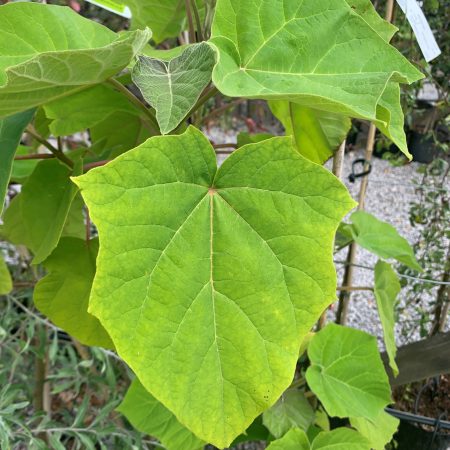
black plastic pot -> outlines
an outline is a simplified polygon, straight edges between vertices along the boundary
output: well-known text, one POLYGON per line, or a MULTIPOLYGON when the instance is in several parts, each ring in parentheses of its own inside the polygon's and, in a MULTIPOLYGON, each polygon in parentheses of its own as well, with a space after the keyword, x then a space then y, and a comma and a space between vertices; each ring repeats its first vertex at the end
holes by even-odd
POLYGON ((434 160, 437 155, 437 150, 432 136, 419 133, 415 131, 411 131, 410 135, 409 146, 409 150, 413 157, 413 161, 428 164, 434 160))
POLYGON ((395 440, 398 444, 397 450, 450 450, 450 434, 444 434, 441 432, 435 433, 432 431, 427 431, 412 424, 401 420, 399 430, 394 437, 395 440))

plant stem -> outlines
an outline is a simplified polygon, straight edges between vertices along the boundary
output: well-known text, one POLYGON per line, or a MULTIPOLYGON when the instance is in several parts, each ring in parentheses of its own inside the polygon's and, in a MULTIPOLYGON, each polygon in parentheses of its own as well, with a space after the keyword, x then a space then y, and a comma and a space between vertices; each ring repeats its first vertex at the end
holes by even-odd
POLYGON ((373 291, 374 289, 373 287, 359 286, 343 286, 335 288, 338 291, 373 291))
POLYGON ((246 101, 246 99, 237 99, 212 111, 202 119, 202 123, 207 123, 207 122, 215 117, 220 115, 228 110, 233 108, 246 101))
POLYGON ((232 148, 236 149, 237 148, 237 144, 235 143, 224 143, 222 144, 213 144, 213 146, 215 149, 232 148))
POLYGON ((182 120, 181 123, 183 123, 187 120, 199 109, 209 100, 219 93, 219 92, 215 86, 208 86, 204 91, 197 102, 193 107, 182 120))
POLYGON ((195 27, 194 24, 189 0, 185 0, 185 5, 189 28, 189 43, 195 43, 196 41, 195 27))
POLYGON ((148 124, 150 131, 156 135, 160 135, 159 128, 155 117, 151 111, 128 89, 114 78, 109 78, 106 82, 111 85, 117 90, 123 94, 132 104, 142 112, 143 112, 148 120, 147 124, 148 124))
POLYGON ((18 161, 21 160, 34 160, 51 159, 55 158, 55 155, 53 154, 44 154, 46 153, 40 154, 39 153, 37 154, 23 155, 17 156, 13 159, 18 161))
POLYGON ((99 161, 91 163, 86 164, 83 168, 84 172, 94 168, 103 166, 110 162, 112 160, 101 160, 103 161, 99 161))
POLYGON ((202 30, 202 26, 199 13, 195 0, 189 0, 189 2, 192 8, 194 15, 197 34, 198 42, 203 42, 204 38, 202 30))
POLYGON ((61 150, 55 147, 49 142, 40 136, 34 129, 30 124, 26 129, 26 132, 42 145, 46 147, 53 155, 70 168, 73 169, 74 165, 73 161, 68 158, 61 150))

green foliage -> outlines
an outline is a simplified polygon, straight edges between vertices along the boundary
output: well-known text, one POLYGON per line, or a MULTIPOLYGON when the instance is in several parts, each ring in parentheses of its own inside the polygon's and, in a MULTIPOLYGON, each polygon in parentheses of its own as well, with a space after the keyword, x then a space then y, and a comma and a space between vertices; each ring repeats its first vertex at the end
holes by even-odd
POLYGON ((417 271, 423 271, 416 259, 412 248, 407 240, 400 236, 396 229, 392 226, 385 222, 381 221, 369 213, 362 211, 357 211, 351 215, 353 239, 357 244, 384 259, 394 259, 417 271))
POLYGON ((185 118, 196 103, 204 89, 211 80, 211 75, 215 60, 214 52, 208 44, 202 43, 188 46, 180 56, 174 58, 167 62, 162 60, 141 56, 132 73, 133 80, 138 87, 149 104, 155 108, 158 122, 162 134, 167 134, 174 130, 185 118))
POLYGON ((396 349, 394 327, 395 329, 395 323, 394 310, 397 297, 401 289, 397 274, 393 269, 391 265, 379 260, 375 267, 375 287, 374 291, 383 330, 385 346, 389 357, 389 362, 395 376, 398 376, 398 368, 395 361, 396 349))
POLYGON ((152 35, 148 30, 117 34, 94 22, 84 19, 69 8, 31 3, 9 3, 0 8, 0 43, 0 118, 45 103, 50 100, 70 94, 105 80, 123 69, 142 48, 152 35), (11 32, 16 38, 11 42, 11 32))
POLYGON ((382 411, 376 419, 372 421, 362 418, 351 418, 350 421, 351 425, 359 431, 364 436, 365 436, 374 450, 385 450, 386 446, 391 440, 398 427, 400 421, 384 411, 382 411))
POLYGON ((298 428, 294 428, 289 431, 281 438, 272 442, 267 448, 267 450, 310 450, 310 444, 307 436, 305 432, 298 428))
POLYGON ((273 436, 280 438, 292 428, 302 428, 305 432, 314 421, 315 417, 314 410, 305 397, 303 392, 296 389, 287 389, 277 402, 271 408, 264 412, 263 417, 263 423, 273 436))
POLYGON ((302 155, 314 162, 322 164, 330 158, 338 147, 344 140, 351 126, 351 122, 349 118, 338 114, 317 110, 297 104, 286 101, 271 101, 269 104, 273 113, 282 123, 285 129, 287 135, 293 136, 298 150, 302 155))
MULTIPOLYGON (((1 230, 1 234, 12 243, 26 245, 35 255, 33 262, 37 264, 43 262, 52 252, 59 242, 61 235, 73 235, 73 231, 65 233, 64 228, 73 202, 78 189, 71 183, 70 178, 72 171, 57 160, 44 160, 39 163, 34 171, 23 186, 21 193, 15 197, 5 212, 4 219, 4 224, 1 230)), ((76 223, 71 225, 77 236, 83 227, 83 220, 81 209, 75 212, 76 223)))
POLYGON ((8 268, 1 254, 0 255, 0 295, 5 295, 11 292, 12 288, 13 288, 11 276, 9 272, 8 268))
POLYGON ((134 379, 123 401, 117 410, 126 416, 136 429, 147 434, 157 437, 168 450, 198 450, 203 448, 205 443, 201 441, 178 421, 176 417, 147 391, 141 384, 138 379, 134 379))
POLYGON ((376 338, 361 331, 343 327, 334 324, 330 324, 314 336, 308 348, 308 354, 311 364, 306 373, 306 378, 309 386, 318 397, 329 415, 340 417, 362 417, 373 421, 391 401, 389 382, 377 348, 376 338))
POLYGON ((219 446, 226 446, 250 425, 253 419, 276 400, 291 381, 301 341, 323 310, 334 299, 335 279, 331 254, 318 249, 316 240, 319 236, 323 246, 330 249, 339 219, 355 204, 339 181, 322 168, 308 162, 293 149, 290 139, 277 138, 244 147, 230 157, 217 172, 213 149, 200 132, 191 127, 184 135, 154 138, 106 166, 76 179, 98 228, 102 244, 89 310, 101 320, 119 352, 133 369, 146 388, 176 414, 180 420, 200 437, 219 446), (258 370, 258 380, 251 374, 258 370), (130 241, 130 230, 136 238, 130 241), (149 367, 148 360, 156 362, 149 367))
POLYGON ((63 329, 82 343, 87 345, 113 348, 111 340, 97 319, 87 312, 91 288, 95 273, 95 261, 98 250, 98 243, 96 239, 88 242, 78 238, 66 237, 61 239, 58 246, 44 262, 44 266, 49 273, 37 283, 34 292, 34 301, 37 308, 51 320, 54 324, 63 329))
POLYGON ((3 207, 5 196, 12 171, 14 156, 21 140, 25 128, 31 120, 34 114, 34 110, 30 110, 0 120, 0 146, 1 150, 0 155, 0 215, 3 210, 3 207))
POLYGON ((371 120, 409 156, 403 130, 398 83, 411 83, 423 77, 396 49, 388 44, 365 20, 369 20, 367 14, 363 17, 344 0, 334 0, 330 2, 319 2, 315 0, 306 0, 299 5, 296 0, 284 0, 278 3, 248 0, 218 0, 211 41, 218 53, 218 62, 213 73, 213 80, 220 91, 226 95, 268 99, 287 100, 322 111, 371 120), (339 40, 335 39, 339 28, 339 40))

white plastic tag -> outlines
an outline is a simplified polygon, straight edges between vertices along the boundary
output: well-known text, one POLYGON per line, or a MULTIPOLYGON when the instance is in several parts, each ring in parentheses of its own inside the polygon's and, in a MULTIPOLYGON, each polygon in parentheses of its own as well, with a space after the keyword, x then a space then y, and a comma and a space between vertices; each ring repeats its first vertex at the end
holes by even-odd
POLYGON ((426 61, 428 62, 434 59, 442 53, 434 37, 433 33, 423 12, 416 0, 396 0, 402 10, 405 14, 413 30, 419 45, 426 61))
POLYGON ((100 7, 111 12, 131 20, 132 15, 131 10, 126 6, 120 3, 113 0, 85 0, 90 3, 100 7))

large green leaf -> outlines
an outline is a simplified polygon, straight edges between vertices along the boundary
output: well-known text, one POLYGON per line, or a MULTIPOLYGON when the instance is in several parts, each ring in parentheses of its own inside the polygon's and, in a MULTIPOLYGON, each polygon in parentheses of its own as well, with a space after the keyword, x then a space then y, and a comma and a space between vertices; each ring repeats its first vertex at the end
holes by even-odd
POLYGON ((315 418, 314 411, 308 401, 305 397, 304 393, 296 389, 290 389, 284 392, 276 404, 263 413, 263 423, 273 436, 279 438, 292 428, 300 428, 306 431, 313 422, 315 418))
POLYGON ((276 3, 263 0, 218 0, 214 22, 212 44, 218 51, 218 61, 213 73, 213 80, 221 92, 229 96, 291 101, 307 107, 351 117, 367 119, 376 123, 405 153, 409 155, 400 118, 395 115, 399 109, 399 100, 394 94, 399 82, 413 82, 423 77, 398 51, 386 42, 386 35, 374 21, 374 11, 366 9, 361 1, 352 6, 345 0, 312 1, 282 0, 276 3))
POLYGON ((205 136, 191 126, 184 135, 156 137, 104 166, 74 179, 81 189, 99 233, 101 243, 96 276, 90 301, 90 311, 99 318, 111 337, 119 353, 133 369, 145 387, 199 437, 220 447, 226 446, 249 426, 255 417, 272 405, 292 381, 301 341, 324 309, 335 297, 336 277, 332 262, 333 237, 340 219, 354 204, 344 186, 325 169, 306 160, 294 150, 291 138, 276 138, 240 148, 217 170, 214 150, 205 136))
POLYGON ((397 418, 395 418, 384 411, 383 410, 373 422, 363 418, 350 418, 351 425, 357 429, 361 434, 367 438, 374 450, 385 450, 386 444, 390 442, 398 427, 400 422, 397 418))
POLYGON ((156 117, 162 134, 168 134, 178 126, 196 103, 205 87, 209 84, 213 67, 215 63, 215 53, 206 42, 189 46, 184 50, 182 54, 168 61, 140 56, 138 62, 135 66, 132 73, 133 80, 141 91, 145 99, 156 111, 156 117))
POLYGON ((14 158, 25 128, 31 120, 35 110, 29 110, 0 120, 0 215, 3 210, 4 201, 11 175, 14 158))
POLYGON ((298 428, 293 428, 280 439, 272 442, 267 448, 267 450, 370 450, 370 445, 367 439, 356 431, 346 428, 338 428, 329 432, 320 432, 315 438, 311 445, 305 432, 298 428))
POLYGON ((155 437, 169 450, 198 450, 203 448, 206 443, 201 441, 178 421, 174 414, 163 405, 144 388, 137 378, 135 378, 129 388, 123 401, 117 409, 120 412, 129 420, 133 427, 142 432, 155 437))
MULTIPOLYGON (((27 160, 13 160, 11 172, 10 182, 18 183, 19 184, 23 184, 26 180, 32 173, 36 167, 40 160, 34 159, 29 159, 27 160)), ((28 155, 34 153, 33 148, 19 145, 16 150, 15 156, 23 156, 28 155)))
POLYGON ((293 428, 286 433, 283 437, 272 442, 271 442, 267 448, 267 450, 310 450, 310 444, 307 436, 305 432, 301 429, 297 428, 293 428))
POLYGON ((117 34, 97 23, 84 18, 69 8, 35 3, 9 3, 0 7, 0 117, 28 109, 104 81, 124 68, 150 39, 151 34, 148 30, 117 34))
POLYGON ((351 126, 351 120, 347 117, 340 115, 314 109, 286 101, 270 101, 269 105, 274 115, 280 120, 284 127, 287 135, 293 136, 298 150, 301 154, 310 160, 317 163, 322 164, 330 158, 338 147, 344 140, 351 126))
POLYGON ((306 373, 306 377, 308 384, 324 406, 329 415, 340 417, 356 416, 374 420, 391 400, 389 383, 378 350, 376 338, 361 331, 332 324, 330 324, 314 336, 308 348, 308 354, 311 364, 306 373))
POLYGON ((95 273, 95 261, 98 250, 98 239, 87 241, 75 238, 66 237, 61 239, 58 246, 49 257, 45 260, 44 265, 49 273, 37 283, 34 292, 34 302, 37 308, 50 319, 53 323, 67 332, 85 345, 113 348, 112 342, 98 320, 87 312, 90 292, 95 273))
POLYGON ((390 264, 379 260, 375 267, 375 287, 374 291, 377 303, 378 310, 383 330, 385 346, 389 358, 389 362, 395 376, 398 376, 398 368, 395 361, 396 351, 395 335, 394 331, 395 325, 394 309, 396 300, 401 288, 401 286, 397 275, 390 264))
MULTIPOLYGON (((130 7, 132 14, 132 27, 142 29, 148 26, 153 32, 153 40, 157 43, 163 42, 166 38, 178 36, 186 27, 186 17, 185 0, 122 0, 122 3, 130 7)), ((203 0, 196 0, 197 7, 201 10, 203 4, 203 0)))
POLYGON ((418 271, 423 271, 416 259, 412 247, 405 238, 401 237, 396 229, 388 223, 381 221, 369 213, 362 211, 357 211, 351 215, 353 238, 357 244, 384 259, 394 259, 418 271))
POLYGON ((77 188, 70 181, 71 170, 57 160, 44 160, 39 163, 36 168, 23 186, 21 193, 15 197, 4 213, 4 224, 2 228, 2 235, 12 243, 26 245, 35 255, 33 263, 37 264, 43 261, 50 255, 57 245, 68 217, 72 202, 77 192, 77 188))
POLYGON ((0 252, 0 295, 5 295, 12 291, 13 286, 11 276, 5 261, 4 260, 2 255, 0 252))

